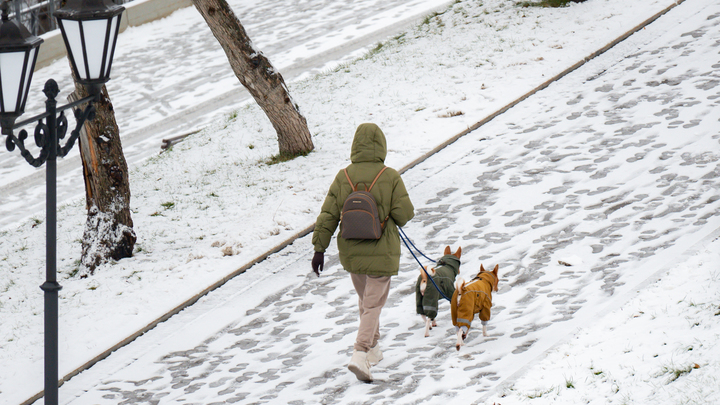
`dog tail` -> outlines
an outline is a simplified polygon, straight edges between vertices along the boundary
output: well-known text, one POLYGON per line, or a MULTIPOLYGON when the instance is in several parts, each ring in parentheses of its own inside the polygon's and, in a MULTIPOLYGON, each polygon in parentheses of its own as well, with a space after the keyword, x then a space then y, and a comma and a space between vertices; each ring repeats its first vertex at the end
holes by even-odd
POLYGON ((466 282, 462 277, 458 275, 456 278, 454 286, 457 293, 457 305, 459 305, 461 297, 463 293, 465 288, 466 282))
POLYGON ((420 286, 420 291, 423 296, 427 287, 428 278, 428 274, 432 277, 434 277, 436 273, 434 268, 429 268, 425 265, 424 270, 422 268, 420 271, 421 278, 422 278, 420 286))

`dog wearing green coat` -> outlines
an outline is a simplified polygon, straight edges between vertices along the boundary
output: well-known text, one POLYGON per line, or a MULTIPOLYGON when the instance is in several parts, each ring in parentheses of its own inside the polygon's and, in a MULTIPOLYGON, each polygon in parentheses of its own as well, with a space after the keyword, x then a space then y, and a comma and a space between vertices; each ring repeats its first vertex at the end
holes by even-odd
POLYGON ((447 297, 451 297, 455 291, 455 280, 459 273, 461 252, 461 246, 453 254, 450 247, 446 246, 443 257, 436 263, 435 267, 430 268, 420 269, 420 274, 417 281, 415 290, 416 300, 416 311, 422 318, 425 323, 425 337, 429 337, 429 332, 433 327, 437 326, 435 319, 437 315, 439 302, 442 297, 438 289, 447 297), (434 283, 428 279, 428 275, 433 279, 434 283))

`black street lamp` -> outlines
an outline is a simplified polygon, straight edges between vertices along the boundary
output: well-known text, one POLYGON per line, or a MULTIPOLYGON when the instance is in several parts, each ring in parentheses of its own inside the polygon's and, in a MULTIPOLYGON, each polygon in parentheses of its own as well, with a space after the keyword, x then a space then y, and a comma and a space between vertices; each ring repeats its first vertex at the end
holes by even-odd
POLYGON ((78 82, 85 86, 90 96, 63 106, 57 106, 58 84, 52 79, 47 80, 43 91, 47 97, 45 112, 18 123, 14 122, 23 114, 39 47, 43 40, 30 34, 26 28, 8 20, 8 1, 1 3, 2 21, 0 28, 0 123, 7 150, 11 152, 17 147, 27 162, 36 168, 46 164, 46 281, 41 286, 45 299, 44 331, 45 347, 44 390, 45 404, 57 404, 59 383, 58 372, 58 291, 62 288, 56 280, 56 158, 65 156, 73 147, 86 120, 92 120, 94 116, 93 102, 99 99, 102 85, 108 81, 122 14, 124 7, 116 5, 109 0, 68 0, 65 6, 54 13, 61 28, 71 65, 78 82), (37 122, 34 132, 34 140, 40 152, 36 158, 24 145, 29 134, 23 129, 15 136, 12 130, 37 122), (65 136, 69 125, 63 111, 84 104, 88 104, 83 111, 74 111, 77 125, 63 146, 59 143, 65 136))

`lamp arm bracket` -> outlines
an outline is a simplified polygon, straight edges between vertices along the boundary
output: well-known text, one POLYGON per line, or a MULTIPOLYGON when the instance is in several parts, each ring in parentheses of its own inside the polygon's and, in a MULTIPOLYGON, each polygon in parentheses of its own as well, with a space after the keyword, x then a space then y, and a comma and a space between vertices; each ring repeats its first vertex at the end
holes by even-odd
POLYGON ((36 127, 35 134, 36 143, 42 137, 41 144, 43 145, 37 145, 42 148, 37 158, 33 156, 31 152, 26 149, 24 143, 28 136, 27 131, 23 130, 20 131, 17 137, 13 134, 8 134, 6 140, 6 149, 11 152, 15 149, 16 145, 20 151, 22 156, 28 163, 34 167, 40 167, 46 162, 49 155, 49 148, 44 143, 44 137, 47 132, 48 128, 41 120, 36 127))
MULTIPOLYGON (((6 138, 5 142, 7 150, 11 152, 17 147, 26 161, 34 167, 40 167, 47 161, 50 155, 50 146, 51 130, 44 120, 51 115, 47 111, 16 124, 9 130, 5 132, 6 138), (34 131, 35 144, 41 149, 39 154, 36 158, 25 146, 25 142, 28 137, 27 131, 23 129, 15 136, 11 131, 36 121, 38 121, 34 131)), ((59 114, 56 119, 55 132, 56 156, 65 157, 73 147, 85 122, 94 118, 95 112, 94 102, 96 96, 89 96, 55 109, 59 114), (84 103, 89 103, 83 110, 73 110, 77 123, 76 127, 72 132, 64 146, 60 145, 60 140, 65 138, 68 127, 68 122, 63 111, 78 106, 84 103)))

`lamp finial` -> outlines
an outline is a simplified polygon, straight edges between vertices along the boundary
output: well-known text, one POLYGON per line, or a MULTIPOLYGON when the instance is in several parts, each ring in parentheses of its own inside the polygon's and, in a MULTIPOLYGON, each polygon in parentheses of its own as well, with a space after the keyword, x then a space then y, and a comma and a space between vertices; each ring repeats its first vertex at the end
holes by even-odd
POLYGON ((2 15, 1 18, 3 22, 8 21, 9 21, 9 16, 8 12, 9 8, 8 4, 9 0, 5 1, 3 1, 1 5, 0 3, 0 10, 2 11, 2 15))

